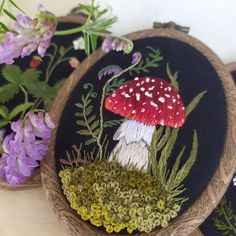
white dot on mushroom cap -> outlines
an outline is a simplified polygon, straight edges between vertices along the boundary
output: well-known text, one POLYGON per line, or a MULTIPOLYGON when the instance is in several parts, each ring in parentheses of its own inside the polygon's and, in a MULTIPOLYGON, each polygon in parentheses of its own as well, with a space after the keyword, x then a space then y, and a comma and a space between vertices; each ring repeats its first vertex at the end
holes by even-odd
POLYGON ((172 119, 172 116, 169 115, 169 118, 172 119))
POLYGON ((165 98, 161 97, 158 98, 158 99, 161 103, 165 103, 165 98))
POLYGON ((144 113, 145 111, 144 107, 142 110, 141 108, 141 112, 144 113))
POLYGON ((177 122, 174 127, 177 128, 178 126, 177 122))
POLYGON ((160 86, 161 90, 163 87, 164 86, 160 86))
POLYGON ((157 80, 153 79, 152 78, 151 82, 155 82, 157 80))
POLYGON ((148 89, 150 91, 151 91, 156 87, 154 86, 153 86, 148 89))
POLYGON ((164 88, 164 91, 167 91, 167 88, 164 88))
POLYGON ((125 95, 126 93, 124 90, 121 94, 121 95, 125 95))
POLYGON ((136 95, 136 100, 139 101, 140 99, 140 94, 138 92, 136 95))
POLYGON ((160 82, 161 85, 163 85, 163 82, 160 82))
POLYGON ((125 110, 126 110, 126 107, 122 108, 125 110))
POLYGON ((150 78, 148 78, 150 77, 146 78, 146 82, 150 82, 150 78))
POLYGON ((142 80, 141 85, 145 83, 145 81, 143 81, 142 80))
POLYGON ((185 110, 184 106, 183 108, 182 106, 182 110, 185 110))
POLYGON ((180 96, 181 95, 177 94, 177 98, 180 98, 180 96))
POLYGON ((123 89, 124 88, 123 84, 121 87, 120 85, 120 89, 123 89))
POLYGON ((157 95, 159 95, 159 92, 157 92, 157 95))
POLYGON ((112 97, 116 97, 116 94, 114 93, 113 92, 112 97))
POLYGON ((115 101, 115 104, 119 103, 117 102, 119 101, 115 101))
POLYGON ((176 101, 175 97, 173 100, 173 103, 177 102, 176 101))
POLYGON ((168 109, 173 109, 173 107, 172 106, 168 106, 167 105, 168 109))
POLYGON ((146 91, 145 94, 145 96, 152 98, 152 93, 150 93, 146 91))
POLYGON ((163 126, 164 126, 164 120, 162 118, 160 121, 160 125, 163 126))
POLYGON ((137 86, 140 86, 140 83, 137 83, 137 86))
POLYGON ((180 104, 180 102, 177 102, 177 104, 180 104))
POLYGON ((112 102, 109 98, 108 102, 111 103, 112 102))
POLYGON ((130 87, 129 92, 132 93, 133 91, 132 87, 131 89, 130 87))
POLYGON ((143 87, 142 86, 140 90, 142 91, 145 91, 145 88, 143 87))
POLYGON ((133 80, 137 80, 135 81, 139 80, 139 77, 137 77, 133 80))
POLYGON ((151 101, 150 104, 150 105, 154 107, 158 107, 158 106, 155 102, 151 101))
POLYGON ((130 95, 129 94, 125 94, 125 98, 130 98, 130 95))
POLYGON ((112 108, 115 110, 118 108, 114 107, 112 108))
POLYGON ((166 88, 169 90, 167 91, 171 91, 171 87, 166 88))
POLYGON ((176 115, 179 115, 179 112, 177 112, 176 115))
POLYGON ((134 110, 133 109, 131 113, 134 114, 137 112, 134 110))
POLYGON ((166 97, 169 98, 170 98, 170 95, 169 94, 165 94, 166 97))
POLYGON ((142 105, 146 105, 148 103, 144 102, 143 101, 142 105))
POLYGON ((126 87, 127 87, 127 83, 126 85, 123 86, 126 87))
POLYGON ((131 105, 133 104, 128 104, 129 107, 133 106, 131 105))
POLYGON ((158 113, 161 113, 162 111, 163 110, 159 110, 158 113))

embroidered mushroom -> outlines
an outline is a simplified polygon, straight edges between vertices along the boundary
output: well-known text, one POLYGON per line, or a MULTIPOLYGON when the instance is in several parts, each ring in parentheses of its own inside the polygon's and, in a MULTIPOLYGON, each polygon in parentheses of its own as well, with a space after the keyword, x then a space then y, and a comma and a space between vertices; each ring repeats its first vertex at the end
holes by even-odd
POLYGON ((115 133, 113 139, 119 141, 113 150, 109 158, 110 162, 114 157, 121 165, 126 166, 135 167, 140 170, 141 169, 147 171, 149 155, 148 147, 151 143, 154 131, 157 125, 166 126, 177 128, 181 127, 184 123, 186 119, 185 107, 184 106, 181 98, 176 89, 170 85, 167 81, 156 77, 136 77, 135 79, 130 81, 116 89, 113 93, 106 98, 105 105, 106 109, 114 113, 122 116, 126 118, 124 121, 115 133))

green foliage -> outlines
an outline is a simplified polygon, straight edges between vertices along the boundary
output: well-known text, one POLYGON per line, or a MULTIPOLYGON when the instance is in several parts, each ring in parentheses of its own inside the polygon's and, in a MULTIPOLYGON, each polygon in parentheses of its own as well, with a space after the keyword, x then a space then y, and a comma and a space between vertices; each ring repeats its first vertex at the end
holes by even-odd
POLYGON ((17 95, 19 92, 20 91, 18 85, 14 83, 10 84, 11 83, 7 84, 6 84, 0 87, 0 103, 4 104, 9 101, 13 99, 15 95, 17 95))
POLYGON ((94 108, 92 103, 93 99, 97 97, 97 93, 93 91, 93 85, 89 83, 85 84, 84 85, 84 89, 89 89, 89 90, 86 95, 82 94, 81 98, 81 102, 75 104, 77 108, 79 108, 77 112, 74 114, 80 119, 76 121, 77 125, 84 127, 76 132, 79 134, 82 135, 89 137, 88 138, 85 143, 85 145, 89 145, 95 142, 97 142, 98 135, 100 132, 100 122, 98 118, 97 120, 97 116, 92 114, 93 108, 94 108))
POLYGON ((145 48, 147 48, 149 52, 148 51, 148 56, 144 59, 143 59, 134 67, 129 70, 129 74, 131 75, 135 74, 134 73, 138 75, 141 73, 148 73, 150 69, 155 68, 156 68, 159 66, 159 62, 163 60, 163 57, 162 57, 159 49, 155 49, 149 46, 145 48))
POLYGON ((117 120, 113 120, 105 121, 103 125, 105 127, 112 127, 118 125, 120 125, 124 120, 125 119, 121 119, 117 120))
POLYGON ((106 88, 105 95, 107 96, 113 91, 117 88, 121 86, 121 85, 125 83, 125 79, 124 78, 120 79, 119 78, 115 78, 106 88))
POLYGON ((231 202, 226 200, 225 196, 221 201, 217 207, 214 212, 215 212, 216 216, 213 218, 215 225, 219 231, 221 231, 223 235, 230 236, 236 235, 236 215, 234 212, 231 202))
POLYGON ((173 75, 170 69, 169 63, 167 63, 167 69, 166 67, 167 74, 171 82, 171 84, 178 92, 179 88, 179 85, 177 79, 178 78, 178 74, 177 72, 174 74, 173 75))

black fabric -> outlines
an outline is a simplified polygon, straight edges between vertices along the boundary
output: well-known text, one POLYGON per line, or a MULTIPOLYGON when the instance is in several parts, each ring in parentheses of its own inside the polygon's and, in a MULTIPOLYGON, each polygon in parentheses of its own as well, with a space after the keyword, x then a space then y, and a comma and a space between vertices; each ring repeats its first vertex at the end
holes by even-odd
MULTIPOLYGON (((221 236, 223 233, 223 231, 218 230, 213 219, 216 217, 224 221, 225 221, 224 217, 219 217, 219 216, 216 211, 213 211, 212 213, 207 219, 200 227, 201 230, 205 236, 212 235, 217 236, 221 236)), ((236 186, 234 186, 232 182, 231 183, 224 196, 224 197, 227 201, 231 202, 234 215, 236 215, 236 203, 235 199, 236 195, 236 186)), ((234 81, 236 85, 236 71, 232 71, 231 74, 234 80, 234 81)))
MULTIPOLYGON (((173 39, 156 37, 154 38, 141 39, 135 41, 135 51, 140 51, 145 58, 147 51, 146 46, 151 46, 155 48, 159 48, 164 59, 158 68, 154 68, 148 75, 158 76, 167 80, 166 69, 166 63, 169 62, 172 71, 178 71, 178 79, 180 86, 180 94, 183 98, 184 104, 188 104, 198 93, 207 90, 207 93, 198 106, 190 115, 181 130, 171 159, 172 163, 183 145, 186 145, 187 151, 184 157, 185 161, 190 151, 192 143, 193 130, 197 129, 199 140, 199 147, 197 160, 191 172, 184 183, 187 189, 184 195, 190 199, 183 206, 182 211, 189 207, 200 195, 207 185, 217 167, 223 149, 227 125, 226 103, 223 89, 219 77, 213 67, 205 57, 198 51, 194 48, 182 42, 173 39)), ((93 84, 96 92, 100 95, 94 102, 95 113, 99 114, 99 107, 101 96, 101 89, 107 79, 98 80, 98 72, 104 67, 111 64, 117 64, 124 68, 131 63, 131 56, 126 56, 121 53, 117 53, 111 52, 89 69, 75 88, 70 97, 64 109, 62 117, 59 126, 56 141, 56 165, 58 172, 61 168, 59 158, 65 158, 65 154, 66 150, 70 151, 73 144, 79 144, 86 139, 75 132, 82 127, 76 125, 77 118, 73 115, 77 110, 75 103, 79 102, 82 94, 87 93, 82 86, 88 82, 93 84)), ((115 146, 116 142, 112 141, 112 137, 118 127, 118 125, 113 128, 106 128, 106 133, 110 139, 109 151, 115 146)), ((104 110, 104 114, 105 120, 110 120, 116 118, 122 118, 104 110)), ((135 78, 126 74, 122 78, 129 80, 135 78)), ((89 145, 85 150, 92 150, 94 145, 89 145)))

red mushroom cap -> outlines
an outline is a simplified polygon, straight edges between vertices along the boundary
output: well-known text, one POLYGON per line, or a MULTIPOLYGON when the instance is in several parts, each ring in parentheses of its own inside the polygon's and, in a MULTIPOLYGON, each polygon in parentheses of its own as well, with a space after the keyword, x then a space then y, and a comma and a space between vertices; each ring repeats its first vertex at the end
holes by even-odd
POLYGON ((126 118, 140 122, 141 122, 147 125, 155 125, 168 126, 172 127, 177 128, 181 127, 184 123, 186 119, 185 106, 184 108, 183 102, 177 90, 167 82, 165 80, 155 77, 137 77, 133 80, 129 81, 125 84, 116 89, 113 93, 106 98, 105 105, 106 109, 116 114, 118 114, 126 118))

